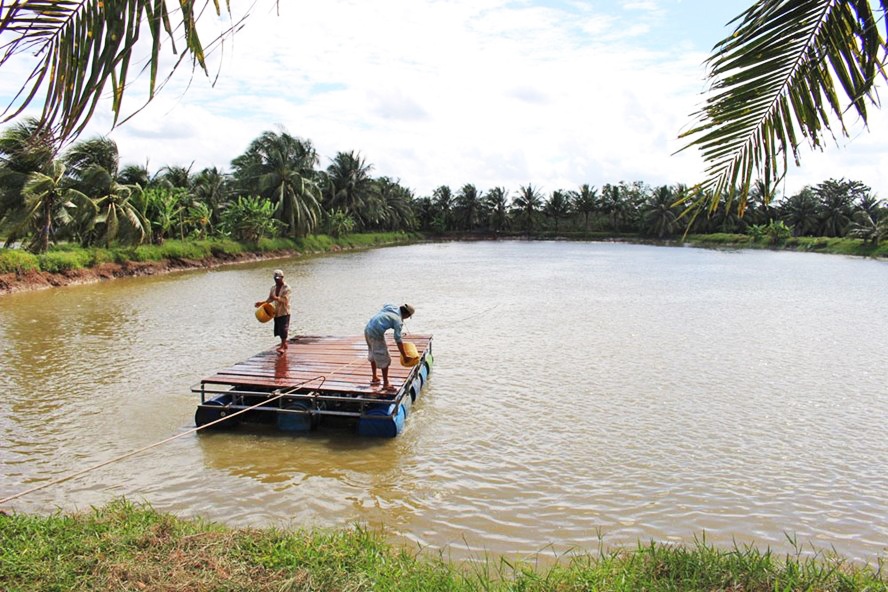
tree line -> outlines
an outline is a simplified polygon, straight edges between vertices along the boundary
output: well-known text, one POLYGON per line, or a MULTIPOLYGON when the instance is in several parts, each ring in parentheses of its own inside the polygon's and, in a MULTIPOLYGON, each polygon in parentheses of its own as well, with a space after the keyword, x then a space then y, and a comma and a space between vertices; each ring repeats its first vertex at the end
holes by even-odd
POLYGON ((357 152, 338 152, 324 170, 312 142, 282 131, 261 133, 231 164, 228 172, 212 166, 195 172, 183 166, 164 166, 153 173, 140 164, 121 166, 116 142, 102 136, 76 142, 58 156, 36 120, 28 119, 8 127, 0 136, 0 232, 9 247, 17 243, 34 252, 45 252, 53 242, 67 241, 86 246, 160 244, 168 238, 230 237, 242 242, 255 242, 264 237, 302 237, 319 231, 336 236, 352 232, 389 231, 520 233, 529 235, 571 233, 631 234, 665 240, 686 234, 743 233, 778 240, 791 236, 855 237, 876 245, 888 235, 888 207, 860 181, 830 179, 790 196, 779 196, 762 182, 757 182, 740 209, 728 194, 712 202, 714 207, 703 209, 693 207, 708 201, 702 193, 680 184, 651 187, 642 182, 622 182, 546 192, 530 183, 511 191, 503 186, 482 190, 469 182, 455 190, 444 184, 421 198, 395 178, 372 176, 373 166, 357 152))

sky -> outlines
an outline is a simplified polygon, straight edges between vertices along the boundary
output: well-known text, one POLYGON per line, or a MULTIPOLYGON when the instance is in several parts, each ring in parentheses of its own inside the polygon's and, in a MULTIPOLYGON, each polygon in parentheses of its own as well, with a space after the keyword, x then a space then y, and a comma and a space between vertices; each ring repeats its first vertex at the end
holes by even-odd
MULTIPOLYGON (((211 78, 182 67, 147 107, 112 131, 110 108, 100 108, 83 137, 106 135, 117 142, 123 164, 146 164, 152 173, 167 165, 230 170, 230 162, 264 131, 284 131, 312 142, 320 156, 319 168, 326 168, 337 152, 358 152, 372 167, 371 175, 392 177, 421 198, 443 184, 456 191, 469 182, 483 192, 498 185, 514 195, 528 182, 543 192, 640 180, 651 186, 702 181, 704 166, 695 148, 676 153, 685 144, 679 139, 706 98, 705 61, 712 47, 733 30, 726 25, 751 4, 751 0, 333 0, 318 2, 275 0, 231 0, 235 19, 250 11, 243 28, 209 56, 211 78)), ((821 151, 802 150, 800 169, 792 166, 780 190, 787 195, 830 178, 862 180, 880 197, 888 197, 888 112, 872 109, 869 130, 850 116, 850 139, 839 136, 821 151)), ((130 85, 124 100, 124 112, 141 107, 147 86, 147 75, 130 85)), ((18 80, 7 74, 0 83, 0 97, 8 96, 18 80)), ((213 17, 200 21, 206 38, 218 24, 213 17)), ((6 64, 3 72, 24 72, 17 64, 6 64)))

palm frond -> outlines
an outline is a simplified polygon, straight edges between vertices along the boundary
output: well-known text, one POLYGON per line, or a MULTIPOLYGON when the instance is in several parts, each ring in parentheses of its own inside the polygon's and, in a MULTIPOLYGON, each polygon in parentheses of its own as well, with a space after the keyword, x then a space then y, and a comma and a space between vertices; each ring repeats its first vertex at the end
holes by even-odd
MULTIPOLYGON (((147 67, 150 72, 148 100, 154 97, 158 80, 158 68, 165 41, 174 55, 179 53, 175 45, 177 36, 183 40, 185 50, 172 68, 178 67, 186 56, 191 56, 193 68, 206 72, 205 49, 197 31, 196 19, 211 1, 135 0, 0 0, 0 35, 4 40, 0 45, 0 67, 14 59, 30 59, 34 65, 19 91, 0 115, 4 122, 16 117, 43 92, 43 108, 40 120, 41 127, 53 131, 59 143, 78 135, 90 119, 106 86, 110 82, 115 126, 121 114, 122 99, 130 77, 130 66, 134 49, 144 28, 151 34, 152 45, 147 67), (171 14, 178 18, 176 28, 171 25, 171 14), (168 1, 174 5, 174 9, 167 8, 168 1)), ((218 43, 241 23, 236 23, 211 42, 210 47, 218 43)), ((219 0, 212 0, 217 15, 222 15, 219 0)))
MULTIPOLYGON (((679 137, 692 139, 682 150, 693 147, 701 150, 706 165, 705 178, 700 187, 708 198, 710 209, 714 209, 725 194, 743 210, 752 182, 759 177, 768 185, 784 175, 788 167, 790 154, 798 167, 800 146, 804 141, 812 148, 821 147, 824 137, 837 131, 846 136, 845 117, 851 107, 866 124, 868 104, 879 105, 873 84, 878 77, 887 78, 882 62, 886 46, 869 0, 759 0, 732 22, 739 22, 733 34, 715 46, 708 62, 711 95, 701 110, 695 114, 696 124, 679 137), (843 92, 847 108, 843 105, 837 87, 843 92)), ((888 0, 880 0, 882 13, 888 15, 888 0)))

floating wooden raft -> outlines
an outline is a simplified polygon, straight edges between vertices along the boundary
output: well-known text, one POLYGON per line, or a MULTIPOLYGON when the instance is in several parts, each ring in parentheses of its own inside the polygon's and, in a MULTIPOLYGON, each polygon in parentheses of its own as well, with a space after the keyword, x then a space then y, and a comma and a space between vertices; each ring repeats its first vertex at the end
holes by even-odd
POLYGON ((289 339, 287 352, 279 355, 275 350, 265 351, 205 378, 190 390, 202 396, 195 415, 195 423, 199 426, 231 428, 241 422, 276 423, 279 429, 297 432, 313 430, 322 423, 354 425, 362 435, 395 437, 402 429, 411 405, 416 401, 427 381, 433 362, 431 350, 432 335, 408 335, 404 339, 416 345, 421 361, 413 367, 401 367, 399 350, 390 335, 388 341, 392 364, 389 369, 389 380, 394 388, 393 392, 383 392, 380 385, 371 385, 371 370, 364 336, 299 336, 289 339), (230 418, 233 413, 250 409, 230 418))

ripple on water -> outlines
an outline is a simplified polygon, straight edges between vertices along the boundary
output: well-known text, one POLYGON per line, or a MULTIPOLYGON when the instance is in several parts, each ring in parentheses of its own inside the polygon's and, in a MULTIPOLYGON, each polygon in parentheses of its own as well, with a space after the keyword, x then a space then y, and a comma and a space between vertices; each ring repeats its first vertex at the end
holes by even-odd
POLYGON ((269 326, 256 324, 251 303, 268 292, 270 269, 284 267, 295 289, 293 329, 314 334, 355 334, 383 302, 409 300, 418 307, 407 331, 434 334, 436 365, 431 382, 410 414, 405 432, 394 441, 371 442, 339 432, 297 437, 250 430, 185 437, 163 448, 17 502, 18 509, 96 505, 116 495, 145 500, 162 509, 244 525, 280 524, 344 526, 360 521, 380 525, 400 539, 434 549, 450 546, 456 556, 483 552, 524 553, 647 540, 689 541, 704 532, 712 543, 753 542, 788 550, 787 533, 864 560, 885 552, 888 479, 888 400, 885 394, 888 318, 881 314, 888 268, 878 262, 788 253, 735 253, 611 244, 520 242, 422 245, 321 258, 287 260, 158 278, 145 278, 0 298, 0 384, 10 403, 1 409, 0 494, 124 453, 191 427, 196 400, 187 389, 200 378, 274 345, 269 326), (406 285, 392 283, 390 270, 417 270, 406 285))

